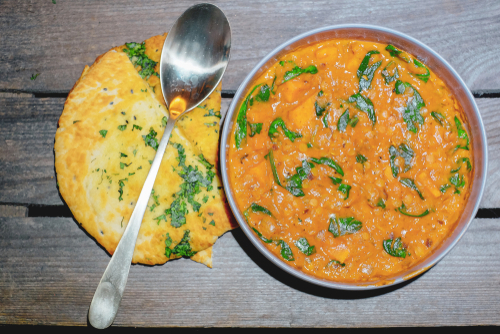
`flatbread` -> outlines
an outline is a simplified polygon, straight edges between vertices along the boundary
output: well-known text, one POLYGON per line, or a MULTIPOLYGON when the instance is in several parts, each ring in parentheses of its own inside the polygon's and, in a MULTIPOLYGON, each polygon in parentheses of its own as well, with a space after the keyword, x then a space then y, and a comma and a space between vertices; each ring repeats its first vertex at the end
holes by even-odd
MULTIPOLYGON (((156 152, 154 148, 154 138, 160 142, 168 115, 161 93, 159 79, 153 75, 143 80, 122 47, 112 49, 98 58, 91 67, 86 66, 82 74, 69 95, 60 118, 55 140, 55 165, 60 193, 70 208, 75 218, 88 233, 111 254, 113 254, 131 215, 156 152)), ((132 262, 154 265, 186 255, 211 267, 212 246, 220 235, 236 226, 231 220, 216 167, 220 121, 220 85, 203 104, 178 121, 166 150, 140 230, 132 262)), ((158 62, 166 34, 146 40, 146 55, 154 61, 158 62)))

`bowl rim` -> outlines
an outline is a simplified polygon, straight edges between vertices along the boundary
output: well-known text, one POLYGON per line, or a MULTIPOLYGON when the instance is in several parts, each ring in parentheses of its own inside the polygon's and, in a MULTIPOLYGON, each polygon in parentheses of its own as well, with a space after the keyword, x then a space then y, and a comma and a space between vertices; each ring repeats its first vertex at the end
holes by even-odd
MULTIPOLYGON (((446 60, 428 46, 414 38, 398 31, 379 26, 362 24, 343 24, 341 25, 331 25, 311 30, 293 37, 272 50, 254 66, 239 86, 224 117, 224 121, 220 144, 220 160, 223 185, 228 202, 235 217, 247 238, 267 259, 284 271, 309 283, 328 288, 344 290, 369 290, 382 288, 401 283, 407 280, 420 275, 431 268, 450 252, 466 232, 477 213, 483 195, 487 177, 488 161, 488 154, 486 132, 479 110, 472 94, 462 79, 446 60), (483 163, 482 169, 478 171, 479 179, 473 181, 479 183, 479 189, 476 202, 466 223, 448 246, 443 249, 443 244, 427 257, 412 267, 408 271, 398 274, 391 278, 373 282, 346 283, 331 281, 309 275, 290 266, 278 258, 264 246, 246 223, 234 199, 228 176, 226 159, 228 147, 228 140, 232 125, 231 120, 243 93, 247 91, 248 84, 252 81, 259 70, 272 58, 291 45, 316 34, 345 29, 361 29, 395 35, 399 38, 404 39, 431 54, 451 75, 458 83, 472 107, 474 116, 476 117, 481 135, 476 141, 484 143, 481 151, 483 163)), ((442 241, 444 243, 450 236, 442 241)), ((321 41, 318 41, 310 44, 311 45, 321 41)))

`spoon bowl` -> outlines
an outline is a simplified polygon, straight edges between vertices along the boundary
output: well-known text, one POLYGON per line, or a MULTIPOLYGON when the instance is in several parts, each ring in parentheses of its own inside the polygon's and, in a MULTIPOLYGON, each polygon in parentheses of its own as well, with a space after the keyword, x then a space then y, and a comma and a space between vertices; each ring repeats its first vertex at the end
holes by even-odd
POLYGON ((160 76, 162 91, 170 115, 149 172, 127 226, 94 294, 89 310, 89 322, 93 327, 101 329, 109 327, 115 319, 125 288, 138 234, 157 174, 173 128, 178 117, 194 108, 206 99, 217 87, 228 64, 231 41, 230 27, 227 19, 222 11, 216 6, 209 4, 200 4, 188 8, 174 24, 164 43, 160 63, 160 76))
POLYGON ((185 111, 192 110, 210 95, 217 86, 220 81, 229 61, 229 54, 231 43, 231 36, 229 23, 223 12, 216 6, 209 4, 200 4, 191 7, 179 17, 171 29, 164 43, 160 64, 160 78, 163 95, 170 111, 171 117, 180 116, 179 111, 184 106, 185 111))

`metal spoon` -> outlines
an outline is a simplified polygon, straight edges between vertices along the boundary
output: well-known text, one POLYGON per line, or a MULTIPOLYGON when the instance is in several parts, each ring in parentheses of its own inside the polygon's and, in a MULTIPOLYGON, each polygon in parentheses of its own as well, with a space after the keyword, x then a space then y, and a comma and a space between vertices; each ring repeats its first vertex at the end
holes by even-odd
POLYGON ((228 63, 231 43, 231 35, 229 23, 223 12, 216 6, 209 4, 198 4, 187 9, 176 21, 168 34, 163 46, 160 64, 160 77, 162 90, 170 115, 167 123, 155 157, 127 227, 109 263, 97 288, 89 309, 89 322, 93 327, 101 329, 109 327, 114 320, 118 310, 126 283, 138 234, 147 205, 163 156, 176 121, 180 116, 193 109, 206 99, 215 89, 220 81, 228 63))

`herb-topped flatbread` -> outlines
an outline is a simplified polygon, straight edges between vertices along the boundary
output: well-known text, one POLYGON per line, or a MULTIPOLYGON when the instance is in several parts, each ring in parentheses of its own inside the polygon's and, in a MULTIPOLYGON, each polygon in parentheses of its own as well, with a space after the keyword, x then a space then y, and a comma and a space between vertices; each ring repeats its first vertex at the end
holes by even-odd
MULTIPOLYGON (((126 227, 145 180, 169 115, 161 93, 160 82, 157 76, 158 63, 165 35, 152 37, 144 43, 131 43, 113 49, 98 58, 91 67, 86 66, 80 78, 70 92, 60 119, 55 142, 55 164, 60 192, 76 219, 108 252, 113 253, 126 227)), ((229 218, 224 196, 217 170, 217 154, 221 99, 219 86, 203 104, 178 121, 166 150, 140 230, 133 258, 134 263, 158 264, 183 256, 190 257, 211 267, 211 247, 220 235, 234 227, 229 218)))

